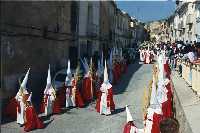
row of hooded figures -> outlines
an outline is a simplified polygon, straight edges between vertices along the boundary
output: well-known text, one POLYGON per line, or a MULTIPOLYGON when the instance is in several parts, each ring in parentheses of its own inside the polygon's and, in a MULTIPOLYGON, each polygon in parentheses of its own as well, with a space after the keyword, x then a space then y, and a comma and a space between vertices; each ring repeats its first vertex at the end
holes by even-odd
MULTIPOLYGON (((48 70, 47 83, 46 87, 44 91, 44 99, 41 104, 40 112, 44 113, 46 116, 58 113, 60 113, 62 107, 84 107, 84 104, 90 102, 96 96, 96 111, 101 114, 110 115, 115 109, 115 104, 113 98, 113 94, 112 83, 117 82, 117 80, 123 72, 123 70, 127 68, 126 64, 122 56, 118 55, 114 62, 113 60, 114 55, 111 50, 110 64, 112 58, 112 66, 112 69, 113 79, 112 81, 109 80, 107 64, 105 59, 104 66, 104 72, 101 67, 103 61, 98 61, 98 67, 96 71, 94 77, 91 73, 91 70, 85 58, 83 62, 86 71, 82 83, 82 89, 78 88, 78 82, 80 83, 79 67, 77 67, 74 77, 72 75, 70 68, 70 61, 68 61, 67 76, 64 84, 62 88, 56 91, 52 85, 51 81, 50 66, 48 70), (97 86, 93 86, 94 81, 96 82, 97 86), (101 76, 103 75, 103 81, 101 76)), ((157 62, 153 68, 153 75, 151 83, 149 87, 148 94, 145 98, 144 111, 144 116, 143 120, 144 128, 140 129, 136 126, 132 117, 128 106, 126 104, 127 122, 124 126, 123 133, 161 133, 160 124, 161 122, 169 118, 174 118, 172 102, 173 104, 173 90, 171 78, 171 72, 168 64, 168 60, 163 53, 158 54, 157 62)), ((23 130, 28 131, 39 128, 44 128, 44 124, 38 116, 32 104, 31 99, 32 93, 28 93, 26 86, 30 69, 29 69, 25 76, 23 81, 17 94, 15 98, 17 111, 17 123, 25 126, 23 130)), ((12 103, 10 101, 10 108, 14 107, 12 103)), ((9 112, 10 109, 6 111, 9 112)))
POLYGON ((136 126, 132 117, 129 109, 127 105, 126 107, 127 117, 127 122, 124 127, 123 133, 178 133, 179 128, 179 124, 177 120, 175 118, 174 119, 175 115, 173 104, 173 85, 171 79, 171 71, 168 62, 168 58, 166 57, 164 52, 160 52, 157 59, 157 63, 153 65, 152 79, 148 87, 145 92, 144 96, 143 115, 144 113, 143 120, 143 128, 141 129, 136 126))
MULTIPOLYGON (((80 69, 80 65, 77 66, 76 73, 72 74, 70 66, 70 60, 68 60, 67 73, 64 84, 61 88, 55 88, 52 83, 51 77, 50 64, 48 70, 47 83, 45 88, 44 93, 43 99, 40 105, 40 111, 43 115, 48 116, 53 114, 57 114, 61 113, 63 107, 67 108, 76 107, 82 108, 96 98, 96 111, 101 114, 110 115, 115 109, 115 104, 113 98, 113 93, 112 84, 116 84, 119 82, 121 75, 127 71, 127 65, 126 61, 123 57, 122 53, 122 49, 113 48, 110 53, 109 59, 104 61, 103 52, 100 60, 98 60, 98 67, 95 72, 94 66, 91 58, 89 66, 86 58, 80 60, 83 65, 84 69, 84 76, 81 80, 80 69), (107 67, 107 63, 108 62, 108 69, 107 67)), ((29 68, 21 84, 20 83, 20 88, 15 97, 10 100, 8 104, 4 110, 6 116, 17 119, 17 123, 21 126, 24 126, 24 130, 28 132, 34 129, 43 128, 45 127, 42 121, 39 117, 32 103, 32 92, 27 92, 27 83, 30 71, 30 68, 29 68)))

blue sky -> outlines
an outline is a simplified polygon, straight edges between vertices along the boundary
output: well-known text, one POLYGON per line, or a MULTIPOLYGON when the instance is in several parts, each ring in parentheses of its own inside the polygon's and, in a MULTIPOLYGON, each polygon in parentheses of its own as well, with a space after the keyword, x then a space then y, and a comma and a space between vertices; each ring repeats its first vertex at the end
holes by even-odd
POLYGON ((118 8, 119 8, 128 13, 129 13, 129 15, 134 17, 138 19, 143 22, 149 22, 147 21, 157 20, 165 18, 169 16, 174 12, 175 8, 175 2, 171 0, 157 0, 153 1, 147 0, 134 0, 130 1, 116 1, 118 8))

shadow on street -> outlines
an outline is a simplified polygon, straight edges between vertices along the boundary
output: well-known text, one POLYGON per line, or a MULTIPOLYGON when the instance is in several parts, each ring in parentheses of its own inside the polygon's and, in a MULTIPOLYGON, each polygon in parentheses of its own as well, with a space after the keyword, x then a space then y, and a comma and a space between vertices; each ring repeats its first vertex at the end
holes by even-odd
POLYGON ((128 70, 127 73, 126 73, 122 75, 118 84, 114 85, 113 89, 114 95, 117 95, 122 93, 127 90, 125 89, 127 88, 130 81, 135 72, 144 64, 139 64, 139 60, 138 60, 133 63, 135 64, 131 64, 128 66, 128 70))

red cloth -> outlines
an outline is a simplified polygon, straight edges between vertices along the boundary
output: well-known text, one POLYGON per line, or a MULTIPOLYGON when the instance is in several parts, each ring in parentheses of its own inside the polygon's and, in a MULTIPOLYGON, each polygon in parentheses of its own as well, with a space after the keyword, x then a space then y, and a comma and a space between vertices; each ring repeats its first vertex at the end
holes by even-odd
POLYGON ((174 116, 173 115, 172 106, 172 94, 171 85, 169 82, 166 86, 167 91, 168 90, 167 94, 167 98, 168 100, 163 103, 162 104, 162 108, 163 116, 167 118, 170 117, 174 116))
MULTIPOLYGON (((109 90, 108 88, 107 102, 107 107, 110 107, 111 111, 115 110, 115 106, 113 98, 113 94, 112 89, 111 87, 109 90)), ((100 91, 97 98, 96 105, 96 111, 99 112, 100 112, 100 105, 102 92, 100 91)))
POLYGON ((164 70, 166 74, 166 77, 170 79, 171 71, 170 67, 169 66, 167 62, 165 65, 164 63, 164 70))
POLYGON ((75 102, 76 106, 80 108, 84 107, 84 102, 80 92, 79 91, 79 90, 76 86, 77 85, 75 79, 73 79, 72 82, 72 86, 74 86, 76 87, 75 98, 75 102))
POLYGON ((55 114, 59 114, 61 111, 60 101, 57 97, 54 102, 53 100, 53 113, 55 114))
POLYGON ((172 117, 173 113, 172 112, 172 105, 171 100, 168 100, 163 103, 162 104, 162 109, 163 115, 165 118, 172 117))
POLYGON ((24 131, 28 132, 29 131, 33 130, 34 129, 39 129, 44 128, 44 124, 43 123, 39 118, 33 106, 30 106, 26 108, 25 113, 26 118, 26 122, 24 126, 24 131))
POLYGON ((126 124, 124 127, 123 133, 131 133, 130 130, 131 132, 131 127, 136 125, 133 124, 133 122, 129 122, 127 123, 126 124))
POLYGON ((80 90, 76 90, 75 99, 76 106, 80 108, 84 107, 84 103, 81 95, 79 91, 80 90))
POLYGON ((111 87, 108 91, 108 95, 107 98, 108 104, 107 102, 109 108, 110 106, 111 108, 111 110, 115 110, 115 106, 113 98, 113 92, 111 87), (110 103, 110 104, 109 105, 109 103, 110 103))
POLYGON ((96 111, 100 113, 100 106, 101 96, 102 94, 100 90, 97 96, 96 105, 95 109, 96 107, 96 111))
POLYGON ((47 101, 47 97, 45 97, 45 98, 42 102, 40 106, 40 113, 44 113, 45 112, 45 108, 47 101))
POLYGON ((17 107, 20 109, 19 105, 15 98, 12 98, 9 102, 5 108, 2 112, 3 112, 3 116, 4 114, 5 116, 10 118, 16 120, 17 116, 17 107))
POLYGON ((168 89, 167 96, 168 100, 171 100, 172 98, 172 91, 171 84, 169 82, 166 86, 167 91, 168 89))
POLYGON ((92 83, 90 78, 89 77, 85 77, 83 80, 83 85, 82 90, 83 100, 86 102, 90 102, 92 99, 91 87, 92 83))
POLYGON ((163 116, 159 114, 155 113, 153 115, 153 122, 152 126, 151 133, 160 133, 160 130, 159 125, 161 121, 163 118, 163 116))

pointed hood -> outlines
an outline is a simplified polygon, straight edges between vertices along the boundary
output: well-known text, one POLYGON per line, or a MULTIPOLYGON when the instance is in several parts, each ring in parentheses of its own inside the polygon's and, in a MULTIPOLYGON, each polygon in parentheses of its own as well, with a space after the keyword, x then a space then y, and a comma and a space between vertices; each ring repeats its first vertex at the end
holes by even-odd
POLYGON ((50 63, 49 66, 48 72, 47 81, 46 88, 49 88, 51 85, 51 78, 50 67, 50 63))
POLYGON ((127 123, 131 121, 133 121, 133 119, 129 109, 127 105, 126 106, 127 119, 127 123))
POLYGON ((68 60, 68 66, 67 71, 67 75, 71 77, 71 71, 70 64, 70 60, 68 60))
POLYGON ((21 88, 26 89, 28 88, 26 87, 28 79, 30 68, 29 68, 21 84, 21 88))
POLYGON ((72 85, 71 80, 72 76, 70 66, 70 60, 68 60, 68 64, 67 73, 65 80, 65 85, 67 86, 71 86, 72 85))
POLYGON ((32 92, 31 92, 27 100, 25 101, 31 102, 32 96, 32 92))
POLYGON ((108 89, 112 88, 112 86, 109 81, 108 76, 106 63, 106 59, 105 61, 105 65, 104 72, 104 81, 102 85, 101 86, 100 90, 104 92, 107 92, 108 89))
POLYGON ((109 82, 108 76, 107 67, 106 61, 105 59, 105 63, 104 74, 104 81, 105 83, 109 82))

